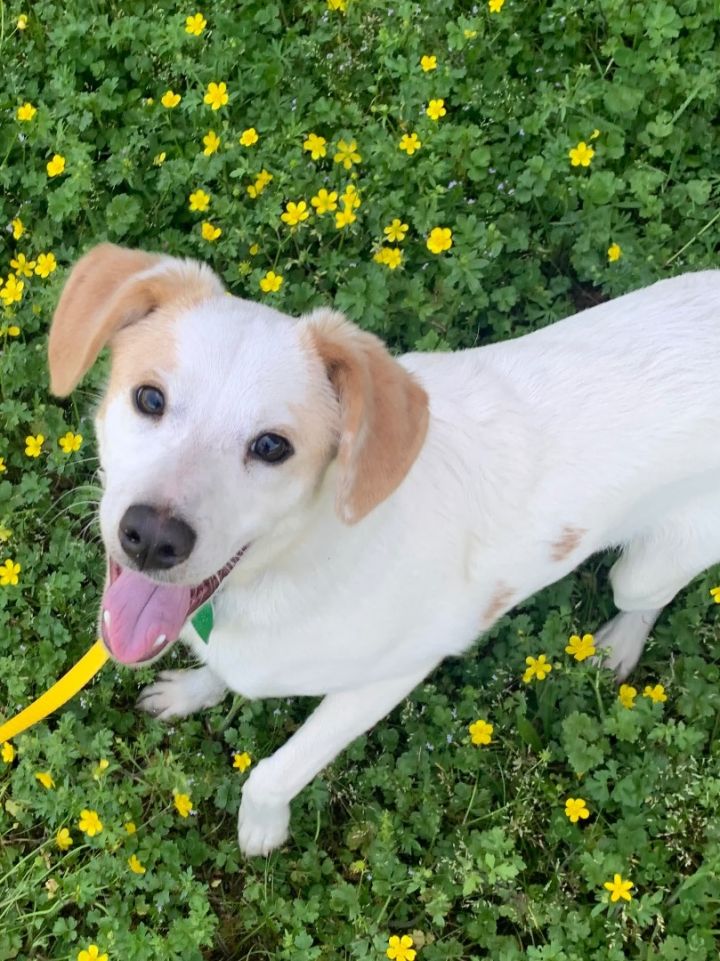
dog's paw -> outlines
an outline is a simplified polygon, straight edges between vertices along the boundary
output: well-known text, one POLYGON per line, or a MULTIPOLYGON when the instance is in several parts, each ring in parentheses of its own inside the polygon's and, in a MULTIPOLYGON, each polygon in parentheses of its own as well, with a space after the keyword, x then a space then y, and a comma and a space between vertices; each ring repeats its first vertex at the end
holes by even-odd
POLYGON ((140 694, 136 706, 161 720, 167 720, 188 715, 202 708, 214 706, 223 698, 226 689, 208 669, 204 668, 185 670, 170 670, 161 672, 154 683, 144 688, 140 694))
POLYGON ((638 662, 648 636, 657 618, 657 611, 640 611, 636 612, 621 612, 602 627, 595 635, 595 644, 599 654, 595 661, 614 671, 618 682, 624 681, 638 662))
POLYGON ((289 831, 290 805, 272 794, 272 779, 268 780, 269 769, 261 762, 249 778, 244 788, 238 818, 238 838, 241 851, 247 856, 266 855, 279 846, 287 839, 289 831))
POLYGON ((288 804, 272 805, 259 805, 243 797, 240 808, 238 822, 238 839, 240 849, 245 856, 265 856, 278 847, 287 839, 289 832, 290 808, 288 804))

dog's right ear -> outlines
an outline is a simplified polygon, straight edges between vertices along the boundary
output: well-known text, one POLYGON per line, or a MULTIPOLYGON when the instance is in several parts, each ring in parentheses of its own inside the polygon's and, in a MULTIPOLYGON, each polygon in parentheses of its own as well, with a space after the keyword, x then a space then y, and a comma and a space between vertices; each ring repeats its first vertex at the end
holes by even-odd
POLYGON ((209 268, 199 263, 120 247, 106 242, 95 247, 78 261, 67 280, 54 315, 49 336, 48 355, 52 393, 63 397, 71 392, 94 362, 101 350, 117 331, 148 315, 151 311, 189 293, 195 299, 222 293, 224 289, 220 281, 209 268))

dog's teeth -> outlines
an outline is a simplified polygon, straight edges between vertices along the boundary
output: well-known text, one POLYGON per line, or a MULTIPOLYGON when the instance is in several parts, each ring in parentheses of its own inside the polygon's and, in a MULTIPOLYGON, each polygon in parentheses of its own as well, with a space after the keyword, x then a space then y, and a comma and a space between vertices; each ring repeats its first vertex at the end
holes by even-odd
POLYGON ((110 610, 105 610, 103 614, 103 620, 105 624, 108 628, 110 628, 111 620, 111 615, 109 611, 110 610))
POLYGON ((167 638, 165 634, 160 634, 154 643, 153 648, 157 648, 164 644, 167 638))

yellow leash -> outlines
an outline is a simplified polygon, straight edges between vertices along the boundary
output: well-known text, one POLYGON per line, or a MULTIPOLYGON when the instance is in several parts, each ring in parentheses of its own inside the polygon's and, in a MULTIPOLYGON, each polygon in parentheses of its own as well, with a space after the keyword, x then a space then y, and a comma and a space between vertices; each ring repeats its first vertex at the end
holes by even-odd
POLYGON ((98 640, 74 666, 48 690, 14 717, 0 726, 0 744, 11 739, 45 718, 64 704, 82 689, 107 661, 109 656, 102 642, 98 640))

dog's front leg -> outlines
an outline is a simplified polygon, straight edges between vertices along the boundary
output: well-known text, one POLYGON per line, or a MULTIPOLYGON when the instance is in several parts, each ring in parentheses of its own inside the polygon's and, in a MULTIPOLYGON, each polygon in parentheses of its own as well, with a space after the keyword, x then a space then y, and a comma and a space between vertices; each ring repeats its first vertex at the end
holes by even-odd
POLYGON ((289 803, 340 751, 380 720, 422 680, 436 664, 430 663, 423 670, 397 679, 379 682, 351 690, 327 695, 299 730, 278 750, 270 757, 261 761, 250 776, 244 788, 239 814, 238 832, 240 849, 247 855, 266 855, 287 838, 290 813, 289 803))

